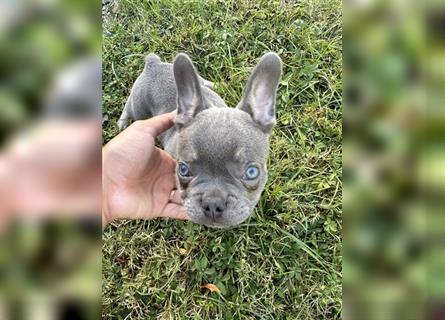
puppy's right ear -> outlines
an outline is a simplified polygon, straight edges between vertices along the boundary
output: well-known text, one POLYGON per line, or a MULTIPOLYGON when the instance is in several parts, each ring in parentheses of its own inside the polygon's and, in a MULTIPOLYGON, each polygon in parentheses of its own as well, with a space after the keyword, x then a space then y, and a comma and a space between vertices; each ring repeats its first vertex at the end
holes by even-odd
POLYGON ((201 88, 197 73, 190 58, 186 54, 180 53, 176 57, 173 63, 173 68, 177 91, 177 111, 176 124, 183 125, 191 121, 196 114, 204 109, 201 88))
POLYGON ((262 57, 253 71, 246 86, 243 97, 237 108, 248 113, 257 124, 266 132, 270 132, 275 123, 275 98, 277 89, 281 75, 282 62, 278 55, 272 52, 269 52, 262 57))

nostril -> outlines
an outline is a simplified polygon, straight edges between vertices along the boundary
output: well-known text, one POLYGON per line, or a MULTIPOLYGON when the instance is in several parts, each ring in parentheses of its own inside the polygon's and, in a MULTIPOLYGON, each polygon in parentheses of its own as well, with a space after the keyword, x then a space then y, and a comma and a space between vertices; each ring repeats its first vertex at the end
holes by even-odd
POLYGON ((222 216, 224 212, 226 207, 225 204, 226 201, 222 199, 218 198, 212 198, 210 197, 206 199, 203 199, 201 206, 204 215, 212 219, 216 219, 222 216))

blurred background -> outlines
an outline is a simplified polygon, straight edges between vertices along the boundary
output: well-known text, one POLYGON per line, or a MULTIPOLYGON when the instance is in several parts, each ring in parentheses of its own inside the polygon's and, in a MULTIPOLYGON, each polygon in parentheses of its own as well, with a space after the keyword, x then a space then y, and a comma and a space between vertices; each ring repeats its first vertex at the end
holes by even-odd
POLYGON ((441 1, 344 1, 344 110, 343 171, 344 175, 343 206, 344 211, 343 230, 344 247, 343 254, 343 319, 445 319, 445 208, 444 204, 445 174, 445 3, 441 1))
POLYGON ((78 0, 59 1, 55 0, 0 0, 0 298, 0 319, 98 319, 100 312, 100 266, 101 140, 101 63, 100 59, 101 37, 101 7, 98 1, 78 0))

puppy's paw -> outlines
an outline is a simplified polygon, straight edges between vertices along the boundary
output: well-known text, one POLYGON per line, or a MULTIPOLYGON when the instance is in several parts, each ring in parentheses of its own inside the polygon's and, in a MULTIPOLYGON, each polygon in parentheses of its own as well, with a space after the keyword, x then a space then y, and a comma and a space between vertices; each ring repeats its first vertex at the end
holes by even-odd
POLYGON ((131 121, 128 119, 119 119, 117 123, 119 130, 119 131, 123 131, 125 129, 129 126, 131 121))
POLYGON ((210 81, 206 80, 204 80, 204 86, 209 87, 207 88, 213 89, 214 87, 214 83, 210 81))
POLYGON ((199 76, 199 78, 201 85, 211 89, 213 89, 214 85, 214 83, 203 78, 204 77, 199 76))

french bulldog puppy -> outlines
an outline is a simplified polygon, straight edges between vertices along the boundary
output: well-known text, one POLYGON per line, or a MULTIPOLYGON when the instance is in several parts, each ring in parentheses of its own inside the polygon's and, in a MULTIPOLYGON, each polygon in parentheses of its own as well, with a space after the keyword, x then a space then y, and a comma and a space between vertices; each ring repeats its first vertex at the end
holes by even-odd
POLYGON ((267 170, 266 165, 271 131, 275 123, 275 97, 281 74, 281 60, 276 53, 267 53, 260 60, 252 72, 245 88, 243 96, 236 108, 229 108, 219 95, 212 90, 212 83, 200 77, 187 54, 179 53, 172 64, 162 62, 156 54, 150 54, 146 57, 144 69, 135 82, 118 124, 121 130, 127 127, 132 120, 146 119, 161 114, 177 110, 176 125, 160 136, 160 140, 164 148, 177 162, 176 176, 183 203, 192 221, 211 227, 222 228, 233 226, 241 223, 249 217, 258 201, 267 179, 267 170))

